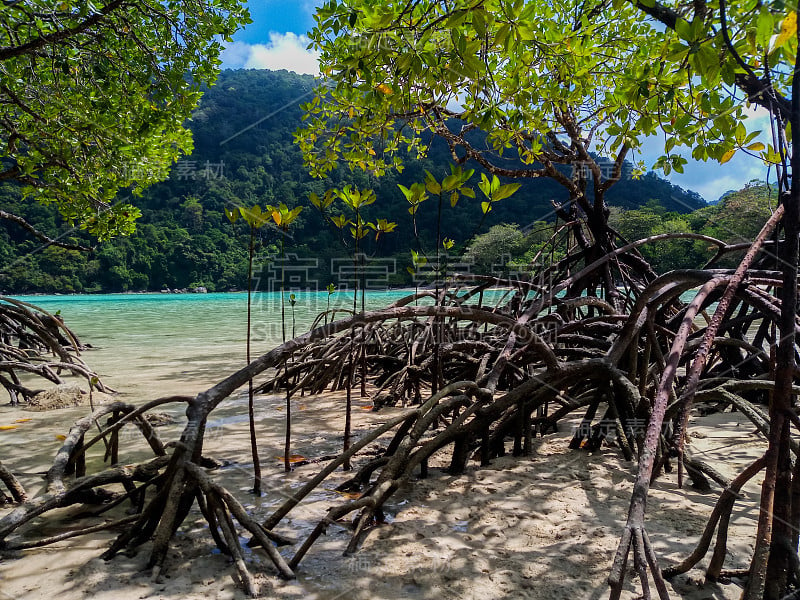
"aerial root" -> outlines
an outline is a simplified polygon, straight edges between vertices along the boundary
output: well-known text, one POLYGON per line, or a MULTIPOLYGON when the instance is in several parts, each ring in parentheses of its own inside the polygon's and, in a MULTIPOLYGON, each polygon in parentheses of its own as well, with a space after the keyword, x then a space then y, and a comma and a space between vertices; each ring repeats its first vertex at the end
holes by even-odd
POLYGON ((195 480, 205 496, 205 509, 212 532, 216 530, 221 531, 224 544, 220 545, 219 533, 212 533, 221 550, 232 557, 240 580, 244 589, 248 595, 256 598, 259 594, 259 588, 249 571, 245 562, 233 518, 257 540, 276 568, 280 576, 286 579, 293 579, 295 576, 293 571, 273 545, 273 540, 278 540, 283 543, 292 543, 287 540, 262 527, 256 520, 249 516, 243 506, 223 487, 212 480, 202 469, 191 463, 186 463, 185 467, 190 476, 195 480))
POLYGON ((80 351, 86 348, 77 337, 63 322, 61 318, 31 304, 0 295, 0 384, 6 389, 12 405, 29 401, 39 390, 32 388, 19 377, 23 374, 32 375, 55 384, 63 383, 62 371, 85 379, 91 390, 108 391, 94 372, 80 359, 80 351))
POLYGON ((634 561, 634 569, 639 577, 642 593, 642 598, 649 600, 651 596, 648 575, 648 566, 660 600, 669 600, 669 596, 664 578, 659 567, 657 559, 644 527, 628 524, 624 531, 608 578, 608 582, 611 588, 609 600, 619 600, 624 582, 628 556, 633 549, 634 561))
MULTIPOLYGON (((645 597, 650 597, 652 582, 659 598, 667 598, 666 584, 644 526, 644 502, 650 482, 668 467, 676 448, 661 427, 685 416, 680 402, 689 366, 706 330, 698 318, 728 290, 735 273, 729 270, 675 271, 660 277, 640 276, 621 260, 612 264, 629 290, 623 298, 591 283, 608 279, 605 272, 619 254, 615 249, 583 268, 585 248, 537 274, 537 281, 557 281, 551 286, 488 277, 468 290, 459 282, 436 295, 429 292, 410 296, 385 309, 354 315, 320 326, 277 347, 194 398, 178 400, 187 404, 188 422, 180 439, 164 445, 144 417, 153 404, 135 408, 122 404, 102 408, 73 426, 48 475, 52 493, 27 501, 0 521, 0 541, 47 510, 79 502, 109 485, 126 488, 94 515, 129 499, 136 513, 104 555, 105 559, 154 539, 149 563, 158 578, 169 568, 165 561, 171 538, 196 503, 218 548, 233 559, 237 579, 248 594, 262 593, 246 562, 236 529, 245 529, 251 537, 249 546, 262 547, 281 576, 289 578, 321 534, 344 516, 355 513, 354 529, 344 553, 355 552, 373 526, 381 521, 383 507, 401 485, 429 472, 429 464, 445 464, 454 476, 465 471, 471 458, 484 465, 510 451, 519 456, 533 451, 534 437, 553 431, 579 411, 582 419, 570 445, 575 449, 598 450, 603 443, 616 445, 624 459, 640 461, 631 513, 627 524, 609 576, 613 597, 620 597, 630 553, 645 597), (373 406, 403 404, 404 411, 362 433, 261 523, 202 468, 205 425, 212 411, 226 398, 255 377, 262 392, 316 393, 369 382, 377 391, 373 406), (362 493, 360 497, 332 507, 286 563, 273 544, 293 542, 274 532, 289 512, 352 459, 355 473, 339 488, 362 493), (138 426, 156 458, 142 466, 111 468, 96 475, 83 475, 82 457, 92 444, 107 443, 109 461, 117 459, 120 427, 131 424, 138 426), (364 351, 364 361, 354 369, 350 351, 355 343, 364 351), (699 286, 703 290, 688 306, 680 301, 680 295, 699 286), (90 439, 92 427, 108 415, 112 418, 90 439), (503 293, 488 292, 492 286, 505 286, 503 293), (370 444, 380 449, 367 454, 370 444)), ((751 270, 750 278, 728 299, 731 318, 721 323, 711 341, 693 402, 736 407, 767 436, 770 422, 759 405, 770 392, 769 334, 780 312, 775 300, 754 288, 778 280, 775 272, 751 270)), ((709 549, 715 527, 718 532, 709 578, 721 575, 729 510, 746 473, 728 484, 712 466, 685 453, 679 462, 697 482, 712 480, 723 486, 716 519, 690 558, 665 572, 668 576, 709 549)))
POLYGON ((703 559, 709 548, 715 530, 717 530, 717 541, 711 561, 707 570, 707 577, 711 582, 719 579, 726 551, 727 532, 730 516, 736 500, 743 485, 751 479, 764 468, 766 459, 762 456, 750 465, 724 488, 709 518, 695 550, 688 557, 678 564, 664 569, 663 574, 668 578, 687 572, 703 559))
MULTIPOLYGON (((28 500, 28 496, 23 486, 8 468, 0 462, 0 481, 4 484, 11 494, 11 501, 18 503, 22 503, 28 500)), ((4 496, 4 495, 0 489, 0 502, 4 496)))
POLYGON ((6 551, 14 551, 30 549, 49 545, 72 538, 108 530, 117 529, 135 522, 138 518, 137 514, 129 516, 102 524, 73 531, 66 532, 37 540, 23 541, 3 545, 2 549, 6 551))
POLYGON ((111 499, 108 493, 99 495, 98 490, 104 490, 104 486, 121 483, 125 481, 151 481, 157 472, 166 465, 169 459, 165 457, 157 457, 143 464, 118 466, 98 473, 81 477, 75 480, 70 486, 38 496, 23 503, 0 520, 0 545, 5 544, 6 537, 12 532, 48 511, 77 504, 84 504, 111 499))

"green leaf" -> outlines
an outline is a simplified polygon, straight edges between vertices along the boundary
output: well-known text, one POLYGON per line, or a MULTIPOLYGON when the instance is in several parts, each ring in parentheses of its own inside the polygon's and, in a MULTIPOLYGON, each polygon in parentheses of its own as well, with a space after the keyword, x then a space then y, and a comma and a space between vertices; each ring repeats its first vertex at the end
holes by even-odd
POLYGON ((331 217, 331 220, 337 228, 342 229, 351 223, 350 220, 345 217, 345 215, 340 215, 335 217, 331 217))
POLYGON ((469 14, 469 11, 465 9, 455 10, 447 20, 446 23, 446 27, 449 29, 456 29, 464 22, 466 18, 469 14))
POLYGON ((735 132, 735 139, 738 144, 744 144, 747 133, 744 124, 741 122, 739 122, 736 127, 735 132))
POLYGON ((460 184, 460 175, 452 174, 445 177, 443 181, 441 186, 443 191, 450 191, 460 184))
POLYGON ((507 45, 509 41, 510 27, 509 23, 504 23, 499 27, 495 36, 495 42, 499 45, 507 48, 507 45))
POLYGON ((687 20, 682 18, 677 18, 675 25, 675 30, 679 37, 684 40, 690 42, 693 40, 691 24, 687 20))
POLYGON ((486 24, 482 10, 477 9, 473 9, 472 16, 472 24, 478 36, 483 37, 486 35, 486 24))
POLYGON ((767 7, 762 7, 757 20, 756 37, 756 41, 759 46, 763 48, 767 48, 774 29, 774 20, 773 16, 767 7))
POLYGON ((412 263, 416 266, 423 266, 427 263, 427 259, 425 256, 418 253, 412 249, 411 251, 412 259, 412 263))
POLYGON ((302 206, 298 206, 291 210, 288 215, 288 219, 285 221, 288 223, 292 223, 301 212, 302 210, 302 206))
POLYGON ((425 180, 426 188, 430 193, 437 195, 441 193, 442 188, 435 178, 430 172, 426 170, 426 176, 425 180))
POLYGON ((494 193, 492 199, 495 202, 509 197, 515 193, 521 186, 521 183, 515 183, 511 184, 505 184, 499 187, 494 193))
POLYGON ((521 40, 526 41, 532 41, 536 39, 536 32, 529 24, 525 23, 517 23, 517 31, 519 36, 521 40))
POLYGON ((723 164, 727 162, 734 156, 736 152, 736 148, 732 148, 724 153, 720 159, 718 163, 723 164))
POLYGON ((481 173, 481 180, 478 185, 479 188, 486 197, 489 198, 491 197, 491 182, 484 173, 481 173))

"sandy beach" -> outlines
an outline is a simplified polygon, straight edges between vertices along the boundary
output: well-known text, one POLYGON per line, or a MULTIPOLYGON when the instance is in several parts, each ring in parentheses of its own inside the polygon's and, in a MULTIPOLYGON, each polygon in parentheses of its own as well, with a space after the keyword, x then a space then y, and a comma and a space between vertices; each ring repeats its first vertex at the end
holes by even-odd
MULTIPOLYGON (((455 477, 443 472, 450 454, 434 455, 427 480, 413 479, 386 504, 387 523, 372 530, 357 556, 341 556, 350 537, 350 518, 329 528, 301 562, 295 582, 281 582, 260 550, 245 555, 267 598, 354 599, 597 599, 608 597, 606 579, 627 514, 635 468, 615 447, 604 446, 594 454, 567 449, 579 413, 557 433, 535 439, 533 453, 526 457, 504 456, 483 469, 473 460, 463 475, 455 477)), ((94 348, 83 356, 119 394, 118 399, 136 404, 165 394, 197 394, 242 365, 243 323, 219 320, 220 313, 241 317, 242 295, 209 295, 205 297, 99 297, 51 298, 94 348)), ((120 555, 107 563, 98 558, 116 534, 97 533, 0 558, 0 600, 31 600, 43 598, 107 600, 245 598, 233 580, 234 566, 217 550, 197 507, 175 535, 163 579, 153 582, 147 567, 149 544, 133 556, 120 555)), ((256 410, 265 494, 254 498, 245 398, 241 393, 228 399, 211 414, 206 437, 206 454, 224 463, 210 475, 233 492, 252 514, 263 520, 294 490, 323 467, 313 459, 336 453, 341 447, 344 416, 342 393, 293 398, 293 452, 313 461, 285 475, 283 468, 284 398, 275 396, 258 396, 256 410)), ((32 495, 41 490, 42 479, 72 422, 88 413, 88 406, 38 413, 0 405, 0 459, 14 471, 32 495)), ((682 559, 692 550, 721 489, 706 493, 677 488, 675 472, 658 479, 649 497, 647 529, 664 567, 682 559)), ((690 434, 692 452, 731 478, 763 451, 764 441, 737 412, 693 418, 690 434)), ((333 489, 349 476, 339 470, 282 521, 277 530, 298 540, 280 551, 289 558, 330 507, 348 500, 333 489)), ((726 569, 746 568, 750 558, 761 477, 746 485, 732 515, 726 569)), ((735 580, 727 585, 702 585, 705 561, 696 569, 670 582, 670 597, 696 600, 738 598, 741 591, 735 580)), ((371 410, 371 400, 355 396, 354 435, 358 437, 402 409, 371 410)), ((69 530, 74 509, 51 515, 22 532, 28 540, 69 530)), ((138 432, 125 429, 121 462, 132 463, 150 457, 138 432)), ((158 430, 165 441, 177 439, 186 421, 182 404, 164 408, 176 422, 158 430)), ((256 314, 272 333, 258 338, 257 349, 274 347, 275 313, 263 307, 256 314)), ((302 309, 299 325, 307 326, 319 310, 318 301, 302 309)), ((624 598, 638 598, 638 578, 630 572, 624 598)), ((88 456, 89 473, 103 468, 99 449, 88 456)), ((127 504, 108 513, 108 519, 124 517, 127 504)), ((365 454, 356 458, 355 466, 371 457, 365 454)), ((373 302, 384 305, 387 299, 379 295, 373 302)), ((98 524, 89 519, 78 522, 84 526, 98 524)))
MULTIPOLYGON (((602 598, 608 595, 606 579, 627 512, 635 466, 623 460, 617 448, 605 446, 593 455, 567 448, 571 433, 565 424, 560 433, 536 439, 532 456, 499 458, 483 469, 474 461, 462 477, 445 474, 446 455, 432 461, 428 479, 411 481, 391 498, 387 506, 387 523, 372 530, 356 557, 341 556, 350 534, 349 521, 332 525, 301 563, 296 582, 279 581, 262 553, 248 551, 247 560, 267 597, 319 599, 450 599, 517 598, 544 599, 602 598)), ((153 582, 146 567, 148 544, 134 556, 121 555, 107 563, 97 558, 114 535, 107 531, 0 558, 0 598, 23 600, 41 598, 116 600, 148 598, 245 598, 234 582, 232 564, 216 548, 196 507, 175 537, 164 578, 153 582)), ((257 410, 266 494, 256 499, 248 490, 252 485, 244 399, 239 395, 218 408, 209 427, 207 454, 225 463, 211 474, 261 519, 290 492, 322 468, 313 462, 284 475, 281 461, 283 428, 282 397, 260 397, 257 410)), ((686 556, 693 548, 720 490, 702 494, 690 488, 677 489, 675 473, 659 478, 649 497, 647 529, 664 567, 686 556)), ((85 413, 86 409, 67 409, 53 413, 34 413, 2 406, 0 424, 28 418, 15 429, 0 432, 4 464, 11 464, 29 490, 35 491, 49 459, 61 443, 54 437, 66 433, 65 423, 85 413)), ((691 430, 692 450, 730 478, 761 451, 764 444, 740 415, 730 413, 694 419, 691 430)), ((295 441, 293 452, 311 459, 335 452, 341 442, 342 397, 338 394, 293 399, 295 441)), ((760 481, 759 477, 747 486, 733 513, 726 568, 745 568, 751 551, 760 481)), ((301 542, 330 506, 347 500, 332 490, 348 476, 339 470, 276 528, 301 542)), ((670 582, 670 596, 690 600, 738 598, 741 590, 736 581, 726 585, 703 585, 703 570, 696 569, 670 582)), ((370 411, 369 399, 358 399, 354 412, 356 437, 400 410, 370 411)), ((51 535, 65 528, 68 510, 57 521, 52 518, 27 530, 28 537, 51 535)), ((179 434, 182 408, 171 409, 180 422, 159 431, 166 440, 179 434)), ((122 461, 135 461, 145 455, 132 435, 129 441, 140 449, 123 454, 122 461)), ((636 577, 630 572, 625 598, 637 598, 636 577)), ((298 544, 281 549, 289 557, 298 544)), ((118 508, 112 516, 124 516, 124 508, 118 508)))

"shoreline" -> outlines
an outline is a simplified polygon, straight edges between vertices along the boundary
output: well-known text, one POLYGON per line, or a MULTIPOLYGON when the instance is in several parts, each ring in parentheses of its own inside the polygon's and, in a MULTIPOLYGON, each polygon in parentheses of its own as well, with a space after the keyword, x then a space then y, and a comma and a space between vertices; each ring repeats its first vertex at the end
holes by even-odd
MULTIPOLYGON (((107 292, 103 291, 93 292, 26 292, 22 293, 12 292, 4 292, 0 295, 16 299, 23 297, 86 297, 109 296, 150 296, 165 297, 185 295, 191 296, 238 294, 237 295, 247 294, 247 290, 241 290, 235 289, 219 291, 193 292, 187 288, 176 292, 172 290, 107 292)), ((415 288, 403 286, 367 290, 367 293, 392 293, 406 292, 410 294, 414 293, 415 288)), ((327 290, 295 290, 287 289, 284 293, 307 294, 327 294, 327 290)), ((279 291, 264 291, 254 290, 252 294, 279 294, 279 291)), ((333 294, 346 293, 352 293, 352 289, 337 289, 333 294)), ((426 289, 420 286, 420 290, 426 289)))
MULTIPOLYGON (((623 460, 618 448, 604 446, 594 454, 568 449, 570 430, 536 439, 531 457, 498 457, 487 468, 472 460, 463 476, 447 475, 448 453, 433 455, 427 480, 414 477, 386 502, 386 524, 373 528, 357 555, 341 556, 350 534, 350 516, 330 526, 328 534, 317 541, 299 567, 296 582, 280 581, 259 552, 248 551, 244 558, 268 597, 317 600, 351 599, 356 600, 509 599, 550 600, 580 597, 598 600, 607 595, 606 577, 622 531, 636 466, 623 460)), ((0 558, 0 591, 18 600, 52 597, 69 600, 91 597, 97 600, 245 598, 233 581, 234 566, 216 550, 196 507, 173 540, 163 579, 152 581, 147 565, 149 542, 133 557, 121 555, 106 563, 97 557, 114 537, 107 531, 20 553, 19 558, 0 558)), ((236 496, 260 520, 322 467, 312 462, 285 475, 279 460, 282 454, 282 396, 259 397, 260 449, 267 493, 260 500, 246 492, 252 482, 244 395, 219 408, 208 438, 207 455, 223 461, 224 467, 208 472, 236 496)), ((677 489, 674 473, 658 479, 650 494, 647 528, 663 567, 691 553, 720 490, 705 495, 689 488, 677 489)), ((758 436, 740 431, 750 423, 731 413, 692 419, 692 447, 721 467, 726 477, 762 449, 758 436), (737 449, 735 464, 723 460, 734 443, 737 449)), ((295 399, 293 451, 310 458, 327 454, 341 443, 342 393, 295 399)), ((332 489, 350 476, 338 470, 323 487, 289 514, 276 529, 297 539, 297 545, 280 549, 287 559, 330 507, 348 499, 332 489)), ((746 486, 731 520, 728 568, 745 567, 757 516, 758 484, 753 481, 746 486)), ((696 569, 669 582, 670 596, 687 600, 739 598, 739 585, 699 585, 704 573, 696 569)), ((354 409, 356 436, 394 414, 354 409)), ((37 526, 34 532, 43 535, 60 531, 66 524, 58 520, 37 526)), ((635 578, 629 578, 622 598, 636 598, 635 578)), ((31 474, 41 468, 29 455, 22 466, 31 474)), ((354 466, 358 467, 371 458, 362 454, 354 466)), ((10 432, 2 432, 0 439, 8 441, 10 432)), ((355 406, 369 406, 359 397, 355 406)))

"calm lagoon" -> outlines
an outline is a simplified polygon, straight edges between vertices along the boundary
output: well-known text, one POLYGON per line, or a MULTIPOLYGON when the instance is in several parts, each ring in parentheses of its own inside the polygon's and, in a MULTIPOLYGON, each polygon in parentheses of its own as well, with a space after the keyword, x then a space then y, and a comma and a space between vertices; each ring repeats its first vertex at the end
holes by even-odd
MULTIPOLYGON (((102 378, 104 382, 133 402, 170 394, 195 394, 207 388, 245 364, 247 293, 149 294, 59 295, 13 296, 50 312, 60 311, 65 322, 82 341, 94 347, 82 354, 84 359, 102 378)), ((280 293, 254 293, 252 320, 252 356, 257 356, 271 349, 282 341, 280 293)), ((314 320, 328 305, 328 292, 297 292, 294 310, 296 334, 308 331, 314 320)), ((366 298, 367 309, 382 307, 408 294, 408 290, 369 291, 366 298)), ((352 308, 352 292, 336 292, 330 298, 330 308, 352 308)), ((292 338, 292 310, 286 293, 286 336, 292 338)))

